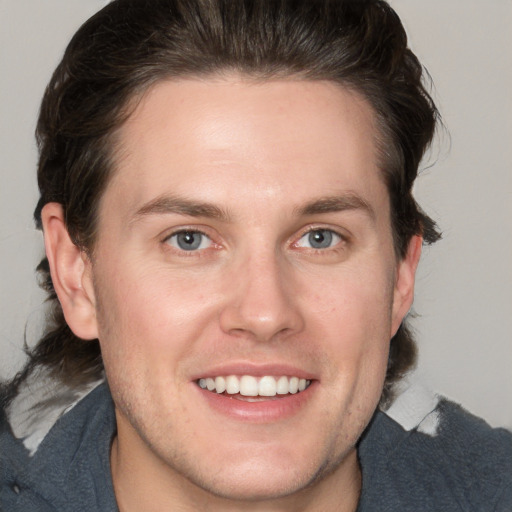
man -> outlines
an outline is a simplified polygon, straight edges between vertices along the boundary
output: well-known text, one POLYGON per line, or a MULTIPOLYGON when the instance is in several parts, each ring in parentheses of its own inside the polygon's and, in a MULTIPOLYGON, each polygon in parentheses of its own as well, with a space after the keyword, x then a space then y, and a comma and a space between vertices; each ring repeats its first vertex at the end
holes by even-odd
POLYGON ((393 402, 393 385, 414 362, 414 344, 403 320, 412 305, 415 273, 423 242, 433 243, 439 236, 434 223, 420 210, 411 193, 419 163, 435 131, 437 111, 422 83, 422 67, 407 47, 404 31, 394 12, 383 2, 322 1, 116 0, 96 15, 76 33, 46 92, 38 125, 40 199, 34 217, 44 232, 47 258, 39 265, 54 305, 54 320, 33 353, 25 370, 4 390, 1 505, 7 510, 473 510, 508 510, 512 505, 511 434, 490 428, 447 401, 437 403, 408 431, 380 410, 393 402), (54 424, 18 435, 12 409, 31 382, 49 378, 62 397, 80 393, 80 399, 52 409, 53 395, 42 405, 61 416, 54 424))

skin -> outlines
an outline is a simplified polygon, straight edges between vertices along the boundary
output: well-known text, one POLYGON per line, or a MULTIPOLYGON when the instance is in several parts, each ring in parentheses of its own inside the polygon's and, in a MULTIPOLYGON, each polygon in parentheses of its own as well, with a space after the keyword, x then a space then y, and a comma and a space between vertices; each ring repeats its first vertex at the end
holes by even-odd
POLYGON ((171 81, 157 84, 146 95, 120 131, 116 171, 101 200, 97 238, 91 259, 73 245, 66 233, 61 206, 49 203, 43 211, 46 245, 54 282, 68 323, 79 337, 100 339, 107 376, 116 407, 118 431, 111 454, 113 480, 120 510, 235 510, 355 510, 362 483, 355 445, 378 405, 385 375, 389 342, 412 304, 415 269, 420 255, 421 238, 412 238, 406 257, 399 262, 393 249, 388 194, 376 161, 374 112, 363 98, 332 83, 287 80, 255 83, 236 76, 215 79, 171 81), (297 410, 269 422, 263 418, 243 420, 212 409, 194 380, 226 362, 240 364, 286 364, 312 375, 314 384, 297 410), (205 233, 198 251, 181 250, 173 234, 184 229, 205 233), (310 230, 336 233, 331 244, 321 248, 310 247, 310 230))

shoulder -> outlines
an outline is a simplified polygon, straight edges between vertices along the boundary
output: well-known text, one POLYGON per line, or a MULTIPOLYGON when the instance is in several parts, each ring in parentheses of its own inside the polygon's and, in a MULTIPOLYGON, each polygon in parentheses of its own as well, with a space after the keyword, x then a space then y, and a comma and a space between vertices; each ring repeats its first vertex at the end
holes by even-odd
POLYGON ((109 455, 111 441, 115 432, 115 416, 110 394, 106 385, 100 385, 89 393, 58 419, 33 453, 14 433, 5 411, 2 412, 2 427, 0 433, 0 441, 2 468, 0 494, 0 510, 32 512, 33 511, 49 511, 116 510, 115 500, 110 476, 109 455))
POLYGON ((512 433, 504 429, 493 429, 483 420, 474 416, 458 405, 444 399, 437 398, 429 402, 429 407, 416 417, 416 426, 409 417, 400 423, 395 410, 389 414, 378 412, 361 440, 359 451, 363 474, 364 503, 381 503, 380 510, 408 510, 485 511, 504 512, 512 510, 512 433))

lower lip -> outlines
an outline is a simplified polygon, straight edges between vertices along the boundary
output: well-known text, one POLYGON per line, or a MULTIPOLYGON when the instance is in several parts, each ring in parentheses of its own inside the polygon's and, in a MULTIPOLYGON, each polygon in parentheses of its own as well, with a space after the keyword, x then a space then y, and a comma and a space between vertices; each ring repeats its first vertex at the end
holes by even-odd
POLYGON ((280 398, 250 402, 238 399, 225 394, 218 394, 201 388, 194 383, 201 396, 211 408, 223 415, 230 417, 237 420, 255 423, 267 423, 274 422, 288 418, 300 412, 310 399, 316 388, 316 383, 314 380, 307 389, 296 394, 290 394, 280 398))

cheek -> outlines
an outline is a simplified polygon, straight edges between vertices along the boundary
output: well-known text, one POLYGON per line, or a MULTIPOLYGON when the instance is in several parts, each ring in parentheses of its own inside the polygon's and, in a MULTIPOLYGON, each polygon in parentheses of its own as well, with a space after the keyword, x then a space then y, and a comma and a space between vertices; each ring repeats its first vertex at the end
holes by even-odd
MULTIPOLYGON (((344 270, 338 273, 331 273, 321 279, 317 278, 315 292, 305 282, 299 295, 306 298, 303 306, 319 323, 337 330, 342 335, 349 332, 369 333, 367 341, 371 342, 374 338, 389 337, 389 326, 391 322, 392 314, 393 290, 391 273, 379 272, 371 268, 344 270)), ((354 342, 359 346, 361 341, 358 336, 354 336, 354 342)))
POLYGON ((392 278, 385 272, 377 272, 369 267, 365 271, 354 270, 324 281, 323 286, 324 293, 316 293, 310 296, 309 304, 310 322, 313 328, 312 332, 322 333, 319 339, 334 364, 329 365, 336 373, 332 378, 343 382, 344 387, 365 387, 374 394, 379 394, 386 371, 390 337, 392 302, 393 293, 392 286, 392 278))
POLYGON ((121 260, 109 268, 98 271, 95 281, 100 342, 106 365, 120 366, 122 361, 124 365, 142 371, 145 365, 147 373, 158 373, 160 368, 169 370, 175 360, 179 360, 193 348, 193 343, 207 327, 214 315, 214 290, 207 286, 202 285, 203 280, 198 276, 182 276, 170 272, 162 266, 149 266, 125 265, 121 260))

